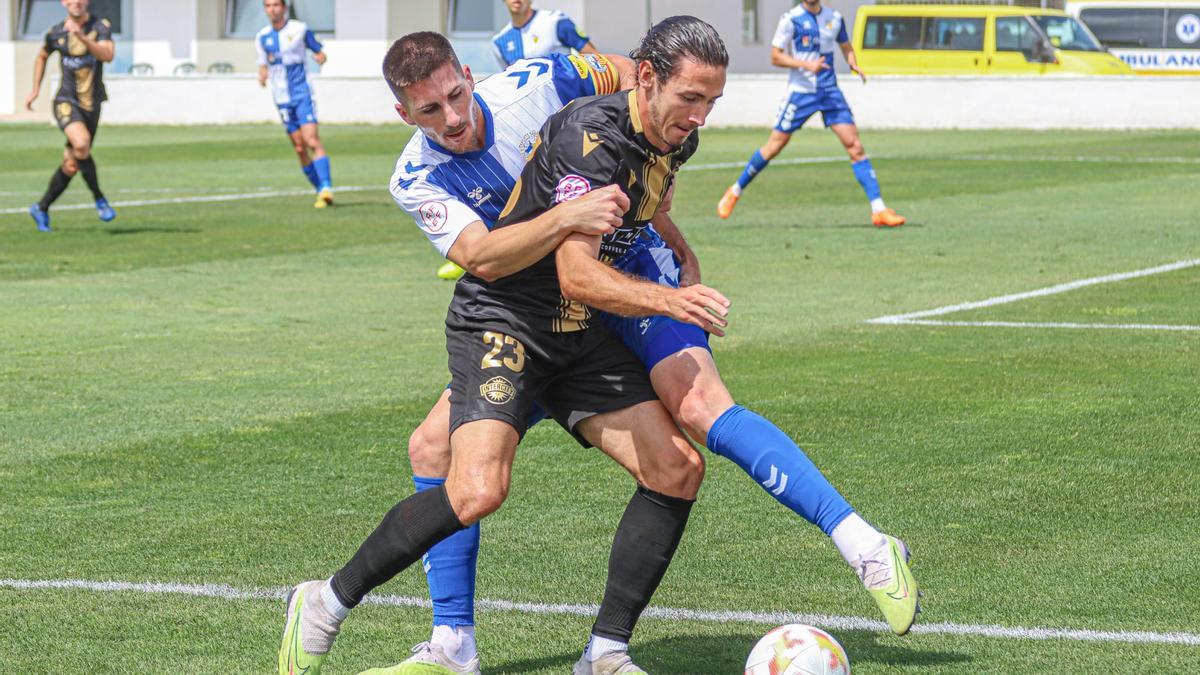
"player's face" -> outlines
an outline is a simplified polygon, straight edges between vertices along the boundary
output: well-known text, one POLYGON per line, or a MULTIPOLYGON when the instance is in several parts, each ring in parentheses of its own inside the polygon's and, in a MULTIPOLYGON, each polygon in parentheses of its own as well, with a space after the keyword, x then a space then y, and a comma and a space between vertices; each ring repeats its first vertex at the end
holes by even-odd
POLYGON ((402 102, 396 105, 396 109, 406 122, 417 127, 430 139, 454 153, 471 152, 482 148, 486 134, 482 120, 482 115, 473 97, 473 80, 469 67, 463 66, 460 71, 453 62, 447 62, 437 69, 427 78, 405 88, 402 102))
POLYGON ((89 0, 62 0, 62 4, 70 17, 78 19, 83 17, 88 13, 89 0))
POLYGON ((652 142, 661 140, 673 148, 680 146, 694 130, 704 125, 717 99, 721 97, 726 80, 726 68, 699 63, 688 58, 682 58, 675 74, 665 81, 659 81, 648 62, 639 63, 639 86, 648 87, 646 95, 648 104, 647 114, 653 134, 652 142))
POLYGON ((274 24, 279 22, 285 18, 287 11, 286 3, 282 0, 264 0, 263 7, 268 20, 274 24))
POLYGON ((512 15, 522 15, 528 11, 532 4, 532 0, 504 0, 504 3, 512 15))

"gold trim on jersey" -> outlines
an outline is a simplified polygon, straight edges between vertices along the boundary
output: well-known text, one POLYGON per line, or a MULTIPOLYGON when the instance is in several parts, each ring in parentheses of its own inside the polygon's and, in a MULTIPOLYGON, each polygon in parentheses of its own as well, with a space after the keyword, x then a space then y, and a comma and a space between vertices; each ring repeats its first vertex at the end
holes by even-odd
POLYGON ((628 98, 628 105, 631 122, 634 132, 641 134, 643 131, 637 99, 637 89, 635 88, 629 91, 628 98))
POLYGON ((672 173, 672 162, 673 154, 664 155, 648 152, 648 159, 642 168, 642 181, 644 185, 644 193, 635 216, 636 221, 647 221, 653 218, 666 193, 672 173))
MULTIPOLYGON (((511 194, 498 218, 499 221, 509 215, 515 207, 520 196, 523 186, 522 176, 518 176, 511 194)), ((541 146, 541 137, 539 135, 534 138, 531 148, 526 157, 526 162, 531 161, 537 151, 541 146)))
POLYGON ((588 328, 588 321, 590 317, 590 308, 576 301, 566 299, 560 295, 560 299, 558 307, 560 316, 552 320, 552 331, 558 333, 576 332, 588 328))
POLYGON ((93 96, 94 70, 91 68, 81 68, 74 71, 75 81, 75 96, 81 108, 90 112, 93 108, 93 96))

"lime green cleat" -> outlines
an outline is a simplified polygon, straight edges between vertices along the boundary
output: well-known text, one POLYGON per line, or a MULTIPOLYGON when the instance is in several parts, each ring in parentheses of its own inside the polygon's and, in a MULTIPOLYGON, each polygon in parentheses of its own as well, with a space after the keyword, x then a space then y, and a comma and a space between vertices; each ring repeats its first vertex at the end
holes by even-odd
POLYGON ((385 668, 379 668, 363 671, 358 675, 456 675, 464 673, 475 675, 481 675, 479 655, 472 658, 468 663, 460 665, 446 655, 442 647, 430 642, 423 642, 412 648, 413 655, 400 664, 385 668))
POLYGON ((462 277, 465 273, 464 269, 460 267, 452 261, 448 261, 439 267, 436 274, 440 278, 444 280, 455 281, 462 277))
POLYGON ((865 587, 877 603, 892 631, 899 635, 904 635, 909 632, 920 610, 918 602, 919 597, 917 583, 910 570, 908 562, 909 554, 904 542, 884 534, 884 543, 870 553, 859 557, 854 566, 865 587))
POLYGON ((587 661, 586 657, 582 657, 573 667, 572 675, 633 675, 637 674, 646 675, 646 671, 634 664, 632 660, 626 652, 611 652, 591 662, 587 661))
POLYGON ((338 632, 337 626, 329 627, 329 617, 313 619, 304 614, 322 614, 320 593, 325 581, 312 581, 296 585, 288 595, 285 627, 278 655, 278 675, 318 675, 321 663, 329 651, 338 632))

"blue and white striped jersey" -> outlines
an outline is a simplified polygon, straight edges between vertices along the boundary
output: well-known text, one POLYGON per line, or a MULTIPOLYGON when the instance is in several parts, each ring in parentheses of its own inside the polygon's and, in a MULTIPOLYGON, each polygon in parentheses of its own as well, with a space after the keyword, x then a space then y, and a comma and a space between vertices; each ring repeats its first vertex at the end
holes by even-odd
POLYGON ((553 55, 543 58, 522 60, 478 83, 474 93, 476 104, 482 109, 487 133, 483 149, 456 155, 416 132, 398 159, 389 187, 395 202, 411 216, 442 256, 446 255, 464 228, 477 221, 491 229, 500 217, 543 124, 554 113, 576 98, 616 92, 620 82, 614 65, 601 55, 553 55))
POLYGON ((572 49, 581 50, 589 41, 588 36, 582 32, 566 14, 557 10, 535 10, 529 21, 519 28, 514 28, 510 20, 492 39, 494 56, 502 69, 522 59, 543 57, 553 53, 570 54, 572 49))
POLYGON ((270 23, 258 32, 255 39, 258 65, 268 67, 268 82, 276 105, 289 104, 305 98, 311 98, 311 86, 305 68, 306 53, 308 49, 316 53, 322 51, 322 45, 305 23, 289 19, 281 30, 276 31, 270 23))
POLYGON ((821 89, 837 87, 837 79, 834 70, 834 52, 836 46, 849 41, 844 18, 837 10, 822 6, 821 10, 815 15, 807 11, 801 4, 782 15, 772 42, 772 46, 782 49, 788 54, 800 60, 809 61, 824 60, 830 67, 817 74, 798 68, 790 70, 788 89, 793 92, 814 93, 821 89))

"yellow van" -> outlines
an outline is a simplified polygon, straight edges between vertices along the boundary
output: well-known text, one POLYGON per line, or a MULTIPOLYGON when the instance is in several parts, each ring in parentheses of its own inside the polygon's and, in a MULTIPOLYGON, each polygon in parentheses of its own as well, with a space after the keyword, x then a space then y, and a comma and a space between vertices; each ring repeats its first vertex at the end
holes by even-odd
POLYGON ((859 64, 867 74, 919 74, 942 75, 981 74, 1054 74, 1130 75, 1134 71, 1129 66, 1105 50, 1085 26, 1062 11, 1024 7, 973 5, 890 5, 860 5, 855 22, 853 41, 859 64))

